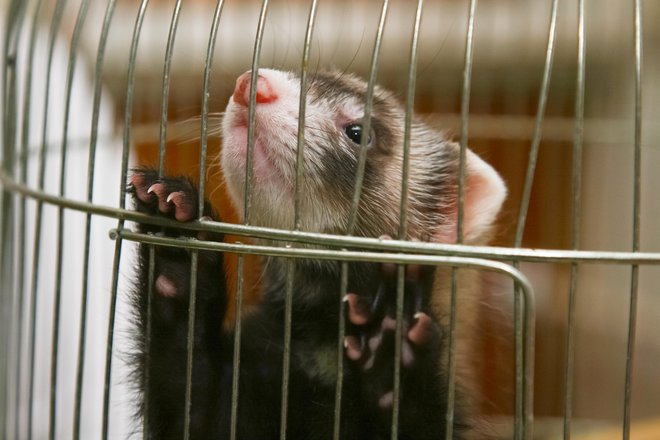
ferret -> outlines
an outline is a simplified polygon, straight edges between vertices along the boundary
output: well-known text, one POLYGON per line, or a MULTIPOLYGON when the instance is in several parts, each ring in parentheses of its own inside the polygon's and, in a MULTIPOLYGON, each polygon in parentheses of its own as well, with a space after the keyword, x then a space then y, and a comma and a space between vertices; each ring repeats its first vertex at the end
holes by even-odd
MULTIPOLYGON (((288 439, 329 439, 334 431, 340 301, 345 301, 346 323, 343 394, 341 404, 340 435, 342 439, 390 439, 393 393, 396 266, 387 264, 349 263, 348 296, 340 298, 340 263, 299 259, 294 262, 287 432, 288 439)), ((368 237, 398 235, 405 111, 392 93, 375 87, 370 132, 364 132, 363 120, 367 84, 356 76, 335 72, 318 72, 310 77, 307 93, 304 160, 304 182, 300 203, 300 230, 341 234, 347 229, 361 142, 366 135, 367 157, 362 193, 353 234, 368 237)), ((150 287, 148 272, 149 246, 141 245, 135 298, 138 332, 137 372, 148 439, 183 438, 191 252, 178 248, 155 246, 155 270, 150 287), (150 338, 147 346, 147 292, 153 291, 150 338)), ((445 437, 447 396, 446 351, 446 299, 447 271, 413 265, 406 269, 398 439, 437 439, 445 437)), ((296 74, 261 68, 257 74, 251 225, 290 229, 293 224, 300 82, 296 74)), ((238 439, 279 439, 287 261, 265 256, 262 282, 264 300, 243 319, 237 426, 238 439)), ((229 438, 234 331, 222 327, 228 299, 222 252, 199 251, 198 261, 190 439, 229 438)), ((451 243, 456 242, 459 159, 459 146, 416 118, 411 131, 407 239, 451 243)), ((208 202, 202 212, 197 212, 197 189, 186 177, 160 177, 152 168, 135 169, 129 185, 137 210, 186 222, 204 216, 221 221, 208 202)), ((463 243, 483 244, 506 195, 505 184, 489 164, 467 150, 463 243)), ((243 207, 251 72, 239 76, 222 123, 223 146, 221 162, 229 193, 241 215, 243 207)), ((470 399, 458 386, 452 438, 469 438, 473 422, 465 404, 470 399)), ((189 231, 138 224, 138 231, 176 237, 197 234, 189 231)), ((202 238, 221 241, 222 235, 207 235, 202 238)))

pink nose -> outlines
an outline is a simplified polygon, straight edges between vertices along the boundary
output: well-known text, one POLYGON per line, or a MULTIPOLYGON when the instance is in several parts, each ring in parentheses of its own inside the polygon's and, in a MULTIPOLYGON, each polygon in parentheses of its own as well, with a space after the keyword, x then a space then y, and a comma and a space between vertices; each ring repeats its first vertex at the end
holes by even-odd
MULTIPOLYGON (((248 106, 250 96, 251 72, 247 71, 238 77, 233 95, 234 102, 243 106, 248 106)), ((258 74, 257 82, 256 99, 256 103, 270 103, 277 100, 278 96, 269 80, 263 75, 258 74)))

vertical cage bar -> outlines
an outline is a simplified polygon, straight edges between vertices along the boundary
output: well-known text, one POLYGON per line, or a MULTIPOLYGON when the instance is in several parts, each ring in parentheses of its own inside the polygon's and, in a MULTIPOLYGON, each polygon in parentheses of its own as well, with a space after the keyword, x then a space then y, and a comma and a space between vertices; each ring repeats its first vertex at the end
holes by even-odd
POLYGON ((363 128, 355 182, 354 192, 348 222, 345 233, 347 235, 353 235, 357 218, 364 176, 369 135, 371 127, 371 115, 377 74, 380 57, 380 51, 382 44, 383 34, 388 10, 389 0, 383 0, 376 34, 374 42, 370 67, 370 72, 366 94, 364 113, 362 124, 363 128))
POLYGON ((146 329, 144 343, 144 361, 145 359, 144 372, 143 419, 143 439, 150 439, 149 418, 149 413, 150 373, 150 351, 152 331, 152 320, 153 294, 155 266, 155 245, 149 245, 148 276, 147 303, 147 312, 146 329))
MULTIPOLYGON (((64 236, 64 207, 59 206, 58 211, 56 239, 57 244, 56 257, 55 285, 53 315, 50 384, 49 440, 55 439, 57 422, 56 417, 57 404, 56 402, 57 390, 58 358, 59 350, 59 334, 61 303, 64 236)), ((80 5, 70 46, 65 87, 65 104, 63 120, 63 130, 60 155, 60 166, 59 197, 65 197, 66 170, 68 147, 68 134, 72 89, 80 37, 85 21, 90 0, 83 0, 80 5)))
MULTIPOLYGON (((204 209, 206 174, 205 172, 208 140, 208 110, 210 78, 213 56, 220 16, 224 2, 219 0, 216 6, 210 33, 205 64, 202 98, 202 112, 200 142, 199 179, 198 208, 198 216, 201 220, 204 215, 204 209)), ((191 250, 191 280, 190 284, 191 292, 189 304, 186 379, 184 429, 184 439, 190 439, 190 422, 192 403, 192 379, 194 360, 194 353, 196 304, 198 261, 199 254, 197 250, 191 250)))
POLYGON ((339 306, 337 357, 337 380, 335 390, 335 408, 333 434, 333 440, 341 440, 341 412, 342 408, 341 401, 343 392, 344 370, 345 349, 344 345, 345 337, 346 313, 345 308, 344 296, 348 288, 348 261, 341 261, 340 278, 340 292, 341 300, 339 306))
MULTIPOLYGON (((126 192, 128 161, 131 135, 131 128, 133 113, 135 74, 138 44, 144 18, 148 4, 148 0, 141 0, 133 31, 129 56, 126 92, 126 102, 124 112, 124 122, 121 167, 121 173, 119 181, 119 190, 120 194, 118 204, 120 209, 125 209, 126 203, 126 192)), ((121 260, 122 240, 118 235, 115 244, 113 263, 110 302, 108 316, 108 327, 106 345, 102 423, 103 429, 102 434, 104 438, 108 438, 110 389, 112 359, 114 340, 115 313, 119 279, 119 268, 121 260)), ((117 230, 122 230, 124 225, 124 219, 118 219, 117 230)), ((148 380, 145 384, 145 392, 148 393, 148 380)), ((148 394, 143 398, 148 402, 148 394)), ((151 317, 148 309, 148 322, 151 317)), ((153 276, 153 269, 148 272, 153 276)), ((144 427, 148 422, 148 420, 143 422, 144 427)), ((149 409, 145 408, 145 414, 149 409)))
POLYGON ((457 245, 463 242, 464 193, 465 181, 465 166, 468 138, 469 112, 473 62, 474 52, 474 33, 476 9, 478 0, 470 0, 468 22, 466 36, 466 45, 464 58, 463 85, 461 99, 461 122, 458 190, 457 236, 457 245))
MULTIPOLYGON (((465 174, 465 166, 467 150, 471 81, 474 51, 474 32, 477 0, 470 0, 465 47, 463 78, 463 85, 461 99, 461 126, 460 141, 458 187, 457 231, 456 244, 463 244, 463 229, 465 174)), ((456 366, 455 343, 457 319, 458 268, 452 268, 451 275, 451 291, 448 345, 447 376, 447 402, 445 439, 453 439, 453 430, 455 410, 455 376, 456 366)))
MULTIPOLYGON (((115 6, 117 0, 109 0, 105 12, 97 53, 95 69, 92 119, 90 133, 90 144, 88 157, 87 180, 87 202, 92 202, 94 185, 95 166, 98 137, 98 128, 100 112, 100 105, 102 94, 102 77, 106 46, 115 6)), ((84 376, 87 310, 87 304, 89 284, 89 264, 91 237, 91 214, 87 213, 86 218, 81 301, 78 358, 76 374, 76 390, 75 394, 73 436, 76 440, 80 438, 81 411, 82 401, 82 392, 84 376)))
POLYGON ((398 235, 398 240, 404 240, 407 235, 408 206, 409 194, 410 158, 411 138, 411 130, 415 98, 419 36, 424 0, 418 0, 413 28, 413 33, 411 39, 411 48, 410 53, 406 97, 404 128, 403 151, 402 178, 400 208, 399 215, 400 221, 398 235))
MULTIPOLYGON (((407 235, 408 202, 409 198, 410 150, 412 118, 414 109, 418 49, 419 43, 419 36, 424 0, 418 0, 416 10, 411 41, 406 97, 404 128, 401 194, 399 216, 400 220, 398 234, 398 240, 405 240, 407 235)), ((397 269, 397 289, 396 312, 395 345, 393 389, 393 401, 391 431, 391 438, 394 440, 398 438, 398 431, 400 407, 401 385, 401 362, 400 364, 403 335, 403 320, 404 282, 406 266, 399 265, 397 269)))
POLYGON ((398 264, 396 273, 397 279, 397 288, 396 308, 395 313, 396 317, 395 334, 394 366, 393 389, 393 402, 391 428, 390 436, 391 440, 395 440, 399 439, 399 426, 401 383, 400 379, 401 371, 402 342, 403 334, 403 300, 405 281, 406 265, 398 264))
POLYGON ((526 174, 520 206, 516 229, 514 247, 521 247, 531 195, 534 179, 540 144, 542 137, 542 129, 550 83, 555 50, 556 28, 558 4, 558 0, 552 0, 551 13, 547 40, 546 55, 534 126, 526 174))
POLYGON ((180 12, 182 4, 182 0, 177 0, 174 7, 172 15, 169 29, 163 68, 163 80, 161 100, 161 115, 159 129, 159 163, 158 168, 160 177, 163 177, 166 148, 168 115, 171 65, 176 34, 178 27, 180 12))
MULTIPOLYGON (((40 261, 42 222, 43 202, 37 201, 35 220, 34 242, 32 267, 29 327, 30 335, 28 369, 29 373, 28 386, 28 412, 27 439, 31 440, 32 436, 34 392, 35 370, 36 322, 38 296, 39 265, 40 261)), ((48 122, 51 72, 55 42, 66 2, 66 0, 57 0, 49 31, 48 50, 46 69, 43 115, 43 120, 41 144, 39 151, 38 178, 38 190, 43 191, 45 182, 45 168, 46 152, 48 144, 47 134, 48 122)))
POLYGON ((300 223, 300 208, 302 193, 301 189, 304 184, 304 158, 305 136, 304 130, 306 119, 306 103, 309 60, 311 48, 311 44, 315 22, 318 0, 312 0, 309 13, 304 42, 301 66, 300 83, 300 92, 298 122, 296 168, 295 195, 294 202, 294 229, 299 230, 301 226, 300 223))
MULTIPOLYGON (((23 372, 29 367, 23 365, 21 353, 22 348, 25 344, 24 337, 24 314, 29 313, 24 309, 30 304, 25 301, 27 294, 25 287, 25 280, 26 258, 25 252, 26 246, 26 210, 27 200, 24 195, 20 201, 19 211, 18 254, 17 258, 18 262, 17 275, 18 317, 16 327, 16 344, 17 348, 15 394, 15 437, 18 438, 20 431, 21 405, 21 388, 23 372)), ((26 65, 25 81, 22 108, 23 113, 21 130, 20 173, 21 183, 26 184, 28 176, 28 165, 27 161, 30 141, 30 117, 32 105, 31 94, 32 90, 33 68, 39 18, 43 4, 43 0, 38 0, 32 16, 28 53, 26 65)))
MULTIPOLYGON (((632 248, 634 252, 640 251, 641 205, 641 159, 642 113, 642 61, 643 53, 642 4, 641 0, 634 0, 634 36, 635 58, 634 64, 635 74, 635 92, 634 103, 635 115, 634 138, 634 177, 633 200, 633 238, 632 248)), ((639 265, 632 265, 631 273, 628 333, 624 394, 623 439, 626 440, 630 439, 631 416, 632 380, 636 330, 639 275, 639 265)))
POLYGON ((447 405, 445 417, 446 421, 445 439, 449 440, 453 439, 453 430, 455 411, 455 373, 456 367, 455 344, 457 307, 458 275, 458 268, 452 268, 451 273, 451 279, 450 283, 451 287, 450 310, 448 338, 447 383, 447 405))
POLYGON ((238 410, 240 367, 240 352, 242 333, 242 311, 244 284, 244 259, 240 255, 237 261, 237 282, 235 304, 235 328, 232 365, 232 391, 230 429, 230 440, 237 440, 237 424, 238 410))
MULTIPOLYGON (((158 173, 159 177, 163 177, 165 161, 167 136, 167 129, 169 105, 170 76, 174 47, 182 4, 182 0, 177 0, 174 6, 170 22, 163 64, 163 74, 161 96, 161 110, 159 128, 159 142, 158 173)), ((189 421, 187 415, 189 409, 188 396, 189 381, 186 381, 186 388, 185 405, 184 416, 184 438, 188 439, 188 427, 189 421)), ((152 259, 155 255, 150 252, 148 266, 148 279, 154 279, 155 265, 152 259)), ((191 291, 190 304, 195 304, 194 291, 191 291)), ((150 310, 147 310, 147 321, 151 322, 150 310)), ((191 262, 196 260, 196 255, 191 262)))
POLYGON ((285 440, 287 435, 288 409, 288 401, 290 370, 291 346, 292 322, 292 296, 295 265, 293 259, 288 259, 287 262, 286 290, 287 294, 285 298, 284 331, 284 342, 283 359, 281 396, 280 435, 281 440, 285 440))
MULTIPOLYGON (((0 305, 2 316, 2 325, 0 332, 0 435, 9 437, 9 395, 10 373, 12 334, 17 315, 18 293, 14 290, 17 285, 13 263, 15 252, 14 232, 16 227, 15 202, 13 194, 2 189, 2 206, 0 213, 1 230, 0 235, 0 268, 1 282, 0 305)), ((18 44, 25 8, 24 3, 13 1, 10 5, 5 24, 5 36, 2 65, 3 71, 2 99, 3 119, 2 123, 3 143, 2 168, 9 176, 15 176, 15 163, 17 148, 17 88, 18 44)), ((20 348, 17 344, 14 352, 17 357, 20 352, 20 348)))
MULTIPOLYGON (((542 136, 542 129, 550 83, 555 50, 555 44, 557 29, 557 22, 558 0, 552 1, 543 74, 531 144, 527 168, 514 240, 514 247, 521 247, 531 195, 540 144, 542 136)), ((516 326, 516 365, 523 363, 523 342, 521 333, 520 318, 521 311, 520 306, 520 285, 516 283, 514 289, 516 290, 514 310, 516 326)), ((524 375, 517 373, 516 378, 517 402, 523 402, 518 390, 522 391, 522 385, 524 375)), ((516 402, 516 413, 519 418, 522 414, 523 407, 516 402)), ((529 401, 524 405, 531 416, 533 402, 529 401)), ((515 261, 514 267, 519 269, 519 262, 515 261)), ((528 427, 527 436, 531 439, 531 433, 528 427)))
MULTIPOLYGON (((87 178, 87 201, 91 203, 93 195, 96 154, 98 139, 98 128, 102 87, 102 77, 106 46, 116 0, 109 0, 105 14, 98 46, 95 70, 93 106, 88 159, 87 178)), ((78 360, 76 374, 76 390, 75 394, 73 435, 74 439, 80 439, 80 434, 82 399, 82 391, 84 378, 86 334, 87 306, 89 283, 89 263, 91 239, 91 214, 88 213, 86 217, 81 302, 80 311, 81 315, 79 333, 78 360)))
POLYGON ((255 41, 251 66, 251 73, 250 92, 248 110, 247 158, 244 188, 244 225, 250 225, 251 197, 252 197, 254 152, 256 109, 256 91, 258 76, 258 71, 266 19, 268 11, 269 0, 263 0, 260 12, 259 19, 255 36, 255 41))
MULTIPOLYGON (((197 268, 198 264, 198 250, 191 251, 191 273, 189 307, 188 316, 187 339, 186 381, 185 398, 184 421, 184 440, 190 440, 190 421, 192 402, 192 377, 194 346, 194 335, 196 315, 197 268)), ((154 268, 150 267, 151 271, 154 268)))
MULTIPOLYGON (((584 131, 585 62, 586 52, 585 14, 585 0, 578 0, 578 33, 577 74, 575 105, 575 119, 572 167, 572 198, 571 211, 572 215, 571 236, 571 246, 573 250, 578 249, 580 241, 581 217, 582 163, 584 131)), ((564 439, 570 439, 570 433, 573 404, 574 363, 575 353, 575 314, 576 294, 578 282, 578 263, 572 263, 570 273, 570 283, 568 295, 568 317, 566 341, 566 353, 564 378, 564 439)))
POLYGON ((204 72, 204 78, 202 96, 202 111, 200 141, 199 189, 198 210, 200 218, 202 218, 204 209, 204 197, 206 181, 206 164, 208 141, 208 129, 209 111, 210 91, 211 75, 214 56, 213 58, 216 43, 220 20, 224 4, 224 0, 218 0, 216 6, 213 18, 207 51, 204 72))
MULTIPOLYGON (((522 358, 523 368, 522 392, 523 398, 523 407, 522 409, 524 421, 523 426, 524 431, 523 434, 525 439, 530 440, 534 439, 534 383, 535 339, 535 302, 534 293, 530 285, 519 291, 524 302, 522 311, 524 319, 523 324, 522 358)), ((520 280, 513 282, 520 286, 520 280)))
MULTIPOLYGON (((345 232, 346 235, 352 235, 354 230, 357 217, 364 175, 369 134, 371 123, 371 113, 372 109, 375 84, 380 56, 380 50, 388 8, 388 0, 383 0, 371 58, 370 73, 366 94, 364 113, 362 122, 363 128, 363 135, 360 142, 360 150, 358 160, 354 191, 348 222, 345 232)), ((340 275, 341 279, 340 288, 340 296, 343 300, 347 294, 348 266, 347 262, 342 262, 340 275)), ((344 343, 345 322, 341 327, 338 331, 340 337, 343 337, 338 342, 339 346, 344 343)), ((344 310, 345 306, 342 301, 340 308, 340 320, 343 320, 344 310)), ((339 435, 337 424, 338 423, 335 419, 335 436, 339 435)), ((342 397, 336 396, 336 401, 342 397)), ((341 417, 336 412, 335 417, 341 417)), ((341 390, 336 390, 336 394, 341 390)))
MULTIPOLYGON (((255 114, 256 98, 256 84, 258 76, 258 68, 268 8, 268 0, 262 0, 258 24, 255 35, 255 42, 253 50, 250 96, 248 106, 248 122, 246 164, 244 189, 243 222, 246 226, 250 224, 251 193, 253 171, 255 114)), ((245 284, 245 272, 244 255, 240 254, 237 258, 237 280, 235 306, 234 348, 232 363, 232 393, 230 439, 235 440, 237 436, 239 383, 240 375, 240 355, 242 332, 242 309, 245 284)))
MULTIPOLYGON (((298 122, 294 206, 294 216, 292 228, 296 230, 300 230, 300 209, 302 189, 304 178, 304 137, 308 75, 308 65, 317 7, 317 0, 312 0, 308 17, 304 42, 301 66, 298 122)), ((284 329, 285 339, 285 347, 283 363, 282 384, 282 395, 281 430, 280 435, 283 439, 286 435, 288 396, 288 389, 290 369, 290 349, 292 309, 292 303, 296 264, 294 259, 288 259, 287 264, 287 271, 285 287, 285 325, 284 329)), ((343 362, 338 365, 338 381, 336 385, 334 424, 334 435, 337 436, 340 428, 341 400, 341 392, 343 376, 343 362)))
MULTIPOLYGON (((305 138, 304 134, 306 113, 308 74, 308 66, 317 8, 317 0, 312 0, 309 11, 303 47, 301 66, 297 141, 296 158, 296 165, 293 230, 299 230, 301 226, 300 212, 302 192, 304 180, 304 156, 305 138)), ((292 309, 292 303, 296 264, 295 259, 289 259, 287 263, 287 276, 285 286, 285 350, 283 362, 282 393, 281 437, 286 436, 286 424, 288 400, 288 388, 290 364, 290 349, 292 309)), ((341 397, 343 385, 343 359, 338 357, 337 372, 337 380, 335 390, 334 430, 333 437, 339 437, 341 412, 341 397)), ((344 323, 340 323, 339 333, 341 338, 344 323)), ((343 304, 340 300, 340 313, 343 304)), ((342 346, 340 341, 338 347, 342 346)))
MULTIPOLYGON (((182 3, 182 0, 177 0, 174 6, 170 22, 163 65, 163 70, 161 98, 161 110, 159 128, 159 141, 158 174, 161 179, 164 174, 167 134, 169 103, 170 77, 173 54, 182 3)), ((184 439, 188 439, 189 435, 189 419, 190 401, 189 403, 191 381, 190 376, 187 371, 186 376, 186 390, 184 406, 184 439)), ((196 302, 196 281, 191 279, 191 287, 195 287, 191 292, 189 303, 189 310, 193 310, 193 307, 196 302)), ((148 264, 148 278, 153 280, 155 264, 150 259, 155 255, 149 254, 150 260, 148 264)), ((194 267, 196 272, 197 253, 191 259, 191 271, 194 267)), ((188 343, 190 346, 191 327, 194 323, 189 323, 188 343)), ((194 318, 194 310, 188 314, 194 318)), ((151 316, 148 316, 146 320, 151 321, 151 316)))

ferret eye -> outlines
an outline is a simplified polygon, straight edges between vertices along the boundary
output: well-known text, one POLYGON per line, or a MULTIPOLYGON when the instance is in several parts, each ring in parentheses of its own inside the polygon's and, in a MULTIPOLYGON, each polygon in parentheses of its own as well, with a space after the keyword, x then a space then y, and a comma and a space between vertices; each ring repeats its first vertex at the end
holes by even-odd
MULTIPOLYGON (((344 129, 345 133, 351 141, 360 146, 363 130, 363 128, 361 124, 348 124, 344 129)), ((372 136, 370 135, 367 140, 367 145, 370 145, 372 140, 372 136)))

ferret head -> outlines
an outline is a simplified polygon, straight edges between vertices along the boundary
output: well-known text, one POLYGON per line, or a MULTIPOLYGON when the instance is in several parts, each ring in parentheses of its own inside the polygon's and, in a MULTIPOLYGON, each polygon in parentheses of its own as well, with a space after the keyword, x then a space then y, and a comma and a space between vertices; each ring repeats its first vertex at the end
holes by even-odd
MULTIPOLYGON (((396 237, 399 225, 404 143, 404 109, 392 94, 379 87, 375 87, 370 133, 362 133, 367 84, 355 76, 333 72, 319 73, 310 76, 307 96, 304 135, 304 178, 301 184, 300 217, 302 230, 342 234, 347 229, 358 165, 361 136, 369 136, 363 187, 354 233, 361 236, 376 237, 386 234, 396 237)), ((256 96, 251 224, 288 229, 293 227, 300 88, 300 79, 292 73, 259 69, 256 96)), ((456 241, 457 202, 459 165, 459 146, 419 121, 414 121, 411 132, 407 238, 448 243, 456 241)), ((486 235, 501 206, 506 194, 505 184, 493 168, 472 152, 467 150, 464 221, 464 243, 477 243, 486 235)), ((223 123, 223 142, 222 163, 229 191, 238 210, 243 211, 247 154, 248 108, 251 74, 247 71, 237 79, 235 90, 229 101, 223 123)))

